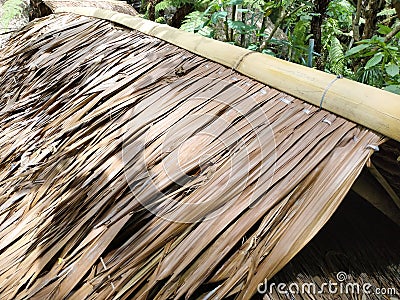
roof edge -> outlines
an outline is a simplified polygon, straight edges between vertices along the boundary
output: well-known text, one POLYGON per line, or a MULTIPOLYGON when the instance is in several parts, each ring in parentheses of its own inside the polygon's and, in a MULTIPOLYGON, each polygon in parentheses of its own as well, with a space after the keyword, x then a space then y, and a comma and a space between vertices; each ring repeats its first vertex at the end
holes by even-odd
POLYGON ((292 95, 314 105, 320 106, 321 102, 323 108, 393 139, 400 141, 400 96, 380 89, 343 78, 339 79, 336 75, 330 74, 253 51, 184 31, 166 25, 160 24, 138 17, 103 9, 91 7, 58 7, 54 13, 71 13, 108 20, 162 40, 223 65, 251 78, 292 95))

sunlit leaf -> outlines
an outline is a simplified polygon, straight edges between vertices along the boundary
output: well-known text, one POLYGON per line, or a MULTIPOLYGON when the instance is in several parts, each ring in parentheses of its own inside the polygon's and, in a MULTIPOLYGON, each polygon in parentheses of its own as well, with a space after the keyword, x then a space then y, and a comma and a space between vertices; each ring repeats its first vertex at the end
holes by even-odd
POLYGON ((216 24, 219 19, 223 19, 227 16, 227 12, 225 11, 217 11, 219 12, 214 12, 211 17, 211 19, 212 23, 216 24))
POLYGON ((399 74, 399 66, 395 64, 391 63, 389 64, 385 67, 385 69, 388 75, 392 76, 393 77, 399 74))
POLYGON ((359 45, 358 45, 348 50, 345 55, 346 57, 354 55, 370 47, 370 45, 368 44, 361 44, 359 45))
POLYGON ((380 52, 378 53, 376 53, 373 57, 368 60, 365 66, 365 69, 369 69, 375 66, 381 62, 384 56, 384 54, 380 52))
POLYGON ((385 90, 389 92, 396 93, 394 94, 399 94, 400 96, 400 85, 391 85, 384 87, 384 91, 385 90))

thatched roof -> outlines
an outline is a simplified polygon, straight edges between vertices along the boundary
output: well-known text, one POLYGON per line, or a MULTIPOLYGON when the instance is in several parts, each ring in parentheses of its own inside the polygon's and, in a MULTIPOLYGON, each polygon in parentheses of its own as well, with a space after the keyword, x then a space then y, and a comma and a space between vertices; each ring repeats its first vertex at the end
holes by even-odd
POLYGON ((308 243, 335 211, 372 153, 382 141, 382 136, 346 119, 275 89, 210 60, 151 36, 119 26, 108 21, 73 14, 61 13, 32 22, 11 39, 0 56, 1 129, 0 224, 0 299, 144 299, 164 299, 208 295, 217 299, 235 294, 241 299, 247 299, 255 293, 259 283, 275 274, 308 243))

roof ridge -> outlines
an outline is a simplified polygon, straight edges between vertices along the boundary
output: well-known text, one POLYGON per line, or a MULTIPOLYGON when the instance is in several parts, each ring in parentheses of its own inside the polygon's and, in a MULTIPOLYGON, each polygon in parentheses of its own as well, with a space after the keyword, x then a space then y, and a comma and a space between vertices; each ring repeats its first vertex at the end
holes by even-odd
POLYGON ((400 142, 400 96, 380 89, 347 79, 335 80, 337 75, 327 73, 283 60, 264 54, 245 49, 226 43, 174 28, 167 25, 160 24, 141 18, 105 9, 90 7, 58 7, 54 12, 59 13, 71 13, 108 20, 165 41, 196 54, 228 67, 244 75, 292 95, 316 106, 320 106, 322 100, 322 108, 334 113, 396 140, 400 142))

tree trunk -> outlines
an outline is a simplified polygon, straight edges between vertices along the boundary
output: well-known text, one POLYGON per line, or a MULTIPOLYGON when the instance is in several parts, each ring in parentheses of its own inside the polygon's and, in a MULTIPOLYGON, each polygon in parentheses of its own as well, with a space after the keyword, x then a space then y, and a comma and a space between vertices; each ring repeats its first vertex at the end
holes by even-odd
POLYGON ((48 7, 44 4, 42 0, 30 0, 30 6, 31 6, 29 18, 30 21, 36 18, 39 18, 47 16, 51 14, 52 14, 52 12, 49 7, 48 7))
POLYGON ((362 10, 362 0, 358 0, 357 3, 356 13, 354 18, 353 21, 353 37, 356 42, 360 41, 360 21, 362 10))
MULTIPOLYGON (((317 14, 312 17, 311 26, 311 32, 315 41, 314 51, 320 54, 321 54, 322 50, 322 28, 323 20, 325 19, 328 6, 330 1, 328 0, 317 0, 319 1, 315 1, 314 5, 315 9, 314 12, 317 14)), ((324 59, 322 56, 318 56, 316 60, 316 65, 317 69, 322 70, 324 69, 324 59)))
POLYGON ((377 15, 385 6, 385 1, 383 0, 369 0, 369 1, 365 9, 363 10, 364 12, 365 25, 362 36, 362 39, 367 39, 371 38, 374 34, 376 30, 377 21, 378 21, 377 15))
POLYGON ((393 8, 395 8, 398 18, 400 18, 400 0, 392 0, 392 4, 393 8))
POLYGON ((155 6, 163 0, 149 0, 147 10, 148 8, 148 14, 149 20, 154 21, 155 21, 156 16, 155 15, 155 6))
POLYGON ((187 15, 193 11, 194 9, 193 5, 188 3, 178 8, 172 18, 171 24, 170 25, 176 28, 180 28, 181 25, 186 16, 187 15))

